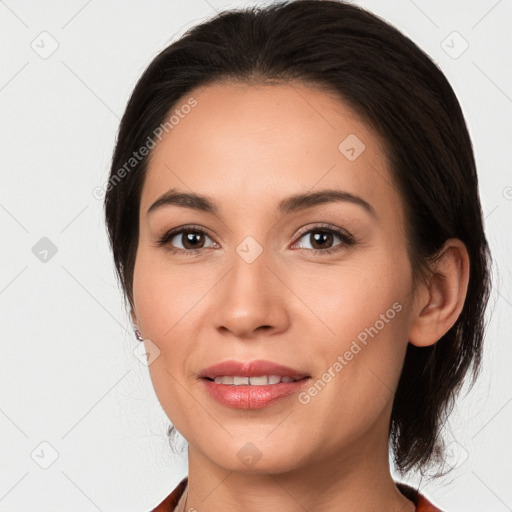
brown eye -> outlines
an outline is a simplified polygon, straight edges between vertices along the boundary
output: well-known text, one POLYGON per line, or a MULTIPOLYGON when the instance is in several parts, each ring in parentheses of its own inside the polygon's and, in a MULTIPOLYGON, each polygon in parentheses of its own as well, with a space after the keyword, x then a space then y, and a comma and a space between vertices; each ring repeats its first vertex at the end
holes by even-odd
POLYGON ((303 233, 299 240, 300 245, 299 249, 319 254, 321 253, 325 254, 340 250, 354 244, 355 242, 352 236, 348 233, 338 228, 332 227, 325 227, 319 226, 303 233), (310 244, 311 248, 303 246, 310 244), (341 242, 335 243, 336 238, 341 242), (305 242, 300 243, 300 240, 305 240, 305 242))
POLYGON ((183 227, 172 230, 164 234, 157 242, 157 246, 164 246, 173 252, 194 253, 203 249, 218 246, 203 229, 192 226, 187 227, 183 227))
POLYGON ((333 234, 325 231, 311 231, 309 237, 310 242, 314 249, 321 249, 330 248, 333 242, 333 234))
POLYGON ((205 242, 205 234, 197 232, 192 232, 188 231, 174 236, 173 238, 177 238, 181 242, 183 249, 198 249, 203 247, 205 242))

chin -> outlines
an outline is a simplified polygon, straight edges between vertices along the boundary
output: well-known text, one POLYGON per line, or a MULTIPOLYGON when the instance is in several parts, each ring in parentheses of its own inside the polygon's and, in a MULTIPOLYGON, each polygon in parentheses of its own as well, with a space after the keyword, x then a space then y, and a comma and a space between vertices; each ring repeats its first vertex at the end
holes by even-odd
POLYGON ((266 438, 258 442, 258 436, 250 437, 244 435, 244 441, 235 437, 222 443, 209 442, 208 446, 204 447, 204 455, 218 465, 230 471, 251 474, 275 474, 284 473, 295 470, 304 459, 304 446, 300 445, 300 451, 295 443, 287 445, 277 438, 273 442, 266 438), (253 439, 252 441, 245 439, 253 439))

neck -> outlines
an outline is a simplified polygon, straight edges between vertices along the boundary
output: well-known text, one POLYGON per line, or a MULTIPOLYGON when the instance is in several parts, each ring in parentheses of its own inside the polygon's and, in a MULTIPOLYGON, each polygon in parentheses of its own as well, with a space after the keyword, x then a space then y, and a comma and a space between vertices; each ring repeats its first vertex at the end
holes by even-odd
POLYGON ((415 505, 399 492, 390 474, 387 438, 384 443, 369 442, 366 438, 363 442, 351 444, 350 449, 316 460, 287 472, 273 473, 251 473, 230 471, 217 465, 189 444, 189 477, 187 489, 176 510, 181 511, 197 510, 203 512, 223 511, 230 512, 240 511, 253 512, 264 510, 279 510, 283 512, 295 512, 302 509, 311 512, 346 512, 356 510, 363 512, 382 510, 393 512, 415 512, 415 505))

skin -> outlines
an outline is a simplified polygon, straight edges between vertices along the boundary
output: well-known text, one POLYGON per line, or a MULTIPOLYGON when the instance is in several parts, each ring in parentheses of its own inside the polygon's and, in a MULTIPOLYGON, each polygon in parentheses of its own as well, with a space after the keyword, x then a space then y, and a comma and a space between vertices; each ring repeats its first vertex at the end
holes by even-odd
POLYGON ((467 287, 468 261, 464 245, 459 240, 449 239, 430 279, 414 288, 405 235, 405 220, 402 201, 393 183, 381 139, 350 107, 331 95, 305 84, 251 85, 224 83, 197 89, 190 94, 198 103, 154 148, 141 196, 139 242, 134 272, 133 320, 142 333, 148 351, 161 350, 149 369, 154 389, 166 414, 188 442, 189 486, 177 510, 196 508, 199 512, 275 510, 284 511, 413 511, 415 506, 396 489, 388 464, 388 428, 392 403, 408 343, 424 346, 435 343, 453 324, 461 311, 467 287), (259 410, 232 409, 215 402, 204 390, 197 373, 210 365, 229 359, 242 360, 265 359, 299 369, 317 382, 364 329, 374 325, 397 301, 403 308, 305 405, 293 395, 259 410), (347 201, 326 203, 284 215, 277 211, 278 202, 291 195, 325 189, 344 190, 365 200, 374 208, 375 217, 359 205, 347 201), (170 204, 147 214, 150 205, 171 188, 208 196, 219 207, 216 215, 170 204), (173 247, 187 251, 186 238, 178 234, 162 248, 155 243, 169 229, 190 224, 198 225, 211 233, 199 238, 201 250, 194 256, 168 250, 173 247), (349 247, 336 236, 314 245, 319 222, 346 229, 357 241, 349 247), (337 147, 351 133, 365 144, 365 150, 352 162, 337 147), (254 238, 263 252, 250 264, 235 251, 248 235, 254 238), (262 457, 249 468, 236 455, 249 442, 262 457), (329 254, 312 252, 335 247, 339 250, 329 254))

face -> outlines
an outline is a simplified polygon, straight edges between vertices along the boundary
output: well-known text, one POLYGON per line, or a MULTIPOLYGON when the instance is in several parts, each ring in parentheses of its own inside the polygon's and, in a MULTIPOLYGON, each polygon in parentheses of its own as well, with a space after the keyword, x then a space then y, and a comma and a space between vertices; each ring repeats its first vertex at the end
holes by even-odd
MULTIPOLYGON (((173 126, 153 150, 141 196, 139 241, 134 272, 134 319, 143 334, 148 352, 159 356, 148 366, 155 391, 166 414, 189 443, 189 453, 229 470, 273 472, 291 470, 338 455, 350 458, 387 447, 387 432, 393 396, 401 371, 411 323, 412 277, 407 251, 403 208, 378 136, 345 104, 331 95, 304 84, 260 85, 215 84, 193 91, 182 103, 193 97, 197 104, 173 126), (232 379, 246 376, 251 369, 243 364, 262 360, 286 367, 300 381, 256 386, 268 381, 232 379), (228 376, 217 383, 202 377, 206 369, 226 361, 238 361, 242 366, 207 371, 210 377, 228 376), (173 194, 199 195, 203 200, 194 200, 173 194)), ((252 376, 286 374, 286 369, 255 365, 252 376)))

